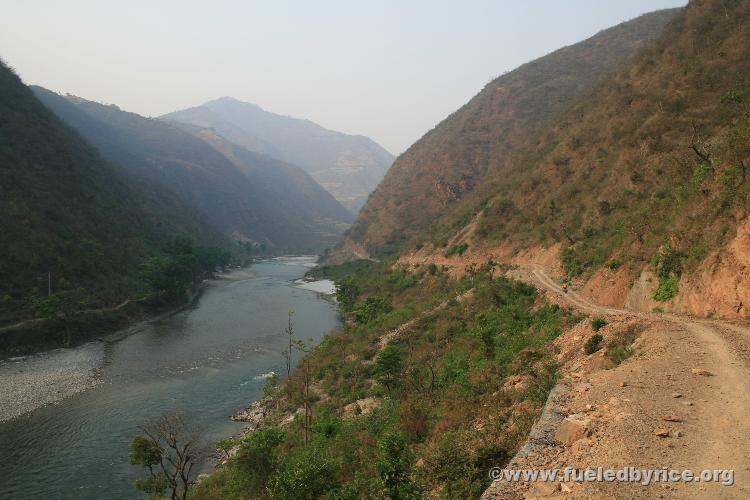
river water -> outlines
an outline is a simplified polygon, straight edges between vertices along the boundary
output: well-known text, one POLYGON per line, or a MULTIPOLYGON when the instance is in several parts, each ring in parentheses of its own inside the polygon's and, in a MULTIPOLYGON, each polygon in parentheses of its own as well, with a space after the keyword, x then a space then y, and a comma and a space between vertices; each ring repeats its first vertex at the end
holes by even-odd
POLYGON ((288 310, 293 310, 296 335, 308 343, 316 343, 328 332, 340 326, 336 307, 313 291, 302 288, 293 282, 309 269, 313 258, 278 258, 260 262, 225 279, 211 282, 196 305, 190 310, 146 326, 140 331, 119 340, 106 342, 100 372, 101 384, 54 405, 42 408, 9 422, 0 423, 0 498, 47 499, 90 499, 138 497, 132 483, 143 472, 129 464, 129 443, 139 426, 154 420, 167 411, 180 413, 209 443, 240 432, 243 424, 230 421, 227 417, 259 397, 267 373, 284 371, 283 351, 288 310))

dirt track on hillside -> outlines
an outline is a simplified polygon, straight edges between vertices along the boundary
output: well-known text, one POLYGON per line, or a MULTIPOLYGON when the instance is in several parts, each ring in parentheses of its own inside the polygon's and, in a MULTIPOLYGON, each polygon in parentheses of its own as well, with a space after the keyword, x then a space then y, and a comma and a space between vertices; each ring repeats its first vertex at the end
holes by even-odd
POLYGON ((643 469, 691 469, 697 472, 706 469, 733 469, 735 484, 727 487, 717 483, 657 483, 646 486, 631 483, 605 482, 552 484, 495 482, 485 493, 485 498, 750 498, 750 336, 750 329, 743 323, 698 319, 670 314, 636 312, 597 305, 573 291, 566 292, 540 265, 526 265, 512 271, 513 277, 533 283, 545 291, 550 300, 572 306, 584 313, 605 316, 611 324, 638 321, 644 328, 634 346, 636 354, 614 369, 581 370, 598 355, 581 355, 582 335, 560 340, 572 345, 579 359, 562 364, 563 377, 550 399, 542 419, 548 428, 533 432, 525 451, 512 461, 508 468, 593 467, 618 468, 631 466, 643 469), (565 446, 551 438, 563 419, 570 417, 586 419, 588 435, 565 446), (668 431, 668 437, 656 437, 657 430, 668 431))

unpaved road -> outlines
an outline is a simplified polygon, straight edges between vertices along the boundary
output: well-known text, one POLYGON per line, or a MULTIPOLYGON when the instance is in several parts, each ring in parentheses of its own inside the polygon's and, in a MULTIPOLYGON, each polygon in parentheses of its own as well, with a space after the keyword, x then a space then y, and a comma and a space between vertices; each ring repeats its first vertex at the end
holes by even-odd
POLYGON ((614 369, 584 369, 599 353, 587 357, 579 354, 586 337, 580 335, 561 342, 576 343, 574 349, 582 359, 563 366, 564 376, 548 406, 560 416, 579 415, 590 421, 590 435, 566 446, 547 440, 532 454, 514 459, 513 468, 587 467, 660 469, 666 467, 682 470, 733 469, 735 485, 726 486, 713 482, 639 484, 618 482, 547 484, 512 484, 497 481, 485 493, 484 498, 750 498, 750 329, 742 323, 690 318, 672 314, 643 313, 596 305, 573 291, 566 292, 540 265, 527 265, 513 271, 513 277, 531 282, 545 290, 552 299, 572 306, 585 313, 605 316, 612 325, 638 321, 643 330, 635 345, 635 355, 614 369), (656 437, 655 430, 669 429, 669 437, 656 437), (711 375, 695 374, 694 369, 707 370, 711 375), (665 421, 665 417, 678 417, 678 422, 665 421))

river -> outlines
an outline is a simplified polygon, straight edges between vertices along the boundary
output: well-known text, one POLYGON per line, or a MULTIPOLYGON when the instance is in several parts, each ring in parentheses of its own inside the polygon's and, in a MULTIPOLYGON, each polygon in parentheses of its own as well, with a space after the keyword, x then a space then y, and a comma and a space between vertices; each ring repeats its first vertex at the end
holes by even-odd
POLYGON ((132 484, 143 472, 129 463, 129 443, 139 426, 154 420, 166 412, 179 412, 208 443, 241 432, 242 424, 230 421, 228 417, 259 397, 267 373, 284 371, 283 351, 288 310, 292 310, 297 336, 309 343, 315 343, 340 324, 336 307, 313 290, 305 289, 293 283, 307 271, 314 260, 307 257, 270 259, 209 283, 196 305, 189 310, 158 322, 146 325, 139 331, 118 340, 105 341, 103 361, 97 372, 100 384, 51 406, 44 407, 0 425, 0 498, 63 499, 131 498, 138 496, 132 484))

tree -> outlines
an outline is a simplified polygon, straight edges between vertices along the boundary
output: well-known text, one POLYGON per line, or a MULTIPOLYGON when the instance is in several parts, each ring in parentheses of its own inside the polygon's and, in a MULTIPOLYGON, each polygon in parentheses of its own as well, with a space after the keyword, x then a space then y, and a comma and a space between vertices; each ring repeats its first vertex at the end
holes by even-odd
POLYGON ((401 375, 403 364, 404 353, 401 348, 392 344, 385 346, 377 355, 373 367, 373 374, 376 380, 383 385, 390 391, 391 389, 399 386, 401 381, 401 375))
POLYGON ((131 443, 130 461, 132 465, 140 465, 148 470, 149 474, 147 478, 136 481, 135 487, 145 493, 163 495, 165 490, 169 489, 171 500, 186 500, 189 488, 195 482, 192 472, 198 458, 198 440, 195 434, 187 432, 185 423, 181 417, 173 414, 168 414, 163 416, 156 422, 141 428, 143 434, 135 436, 131 443))
POLYGON ((35 298, 32 302, 37 314, 52 321, 56 321, 60 323, 65 333, 65 347, 70 347, 72 344, 72 332, 70 322, 71 318, 85 307, 86 301, 84 291, 80 289, 75 289, 55 293, 48 296, 35 298))
POLYGON ((379 457, 376 467, 385 487, 385 497, 391 500, 399 500, 416 499, 421 497, 421 489, 416 481, 412 477, 412 472, 414 460, 414 455, 401 433, 390 432, 385 434, 378 444, 379 452, 379 457))
POLYGON ((360 289, 353 277, 347 276, 336 283, 336 298, 342 311, 346 313, 351 312, 354 308, 354 306, 360 294, 360 289))

